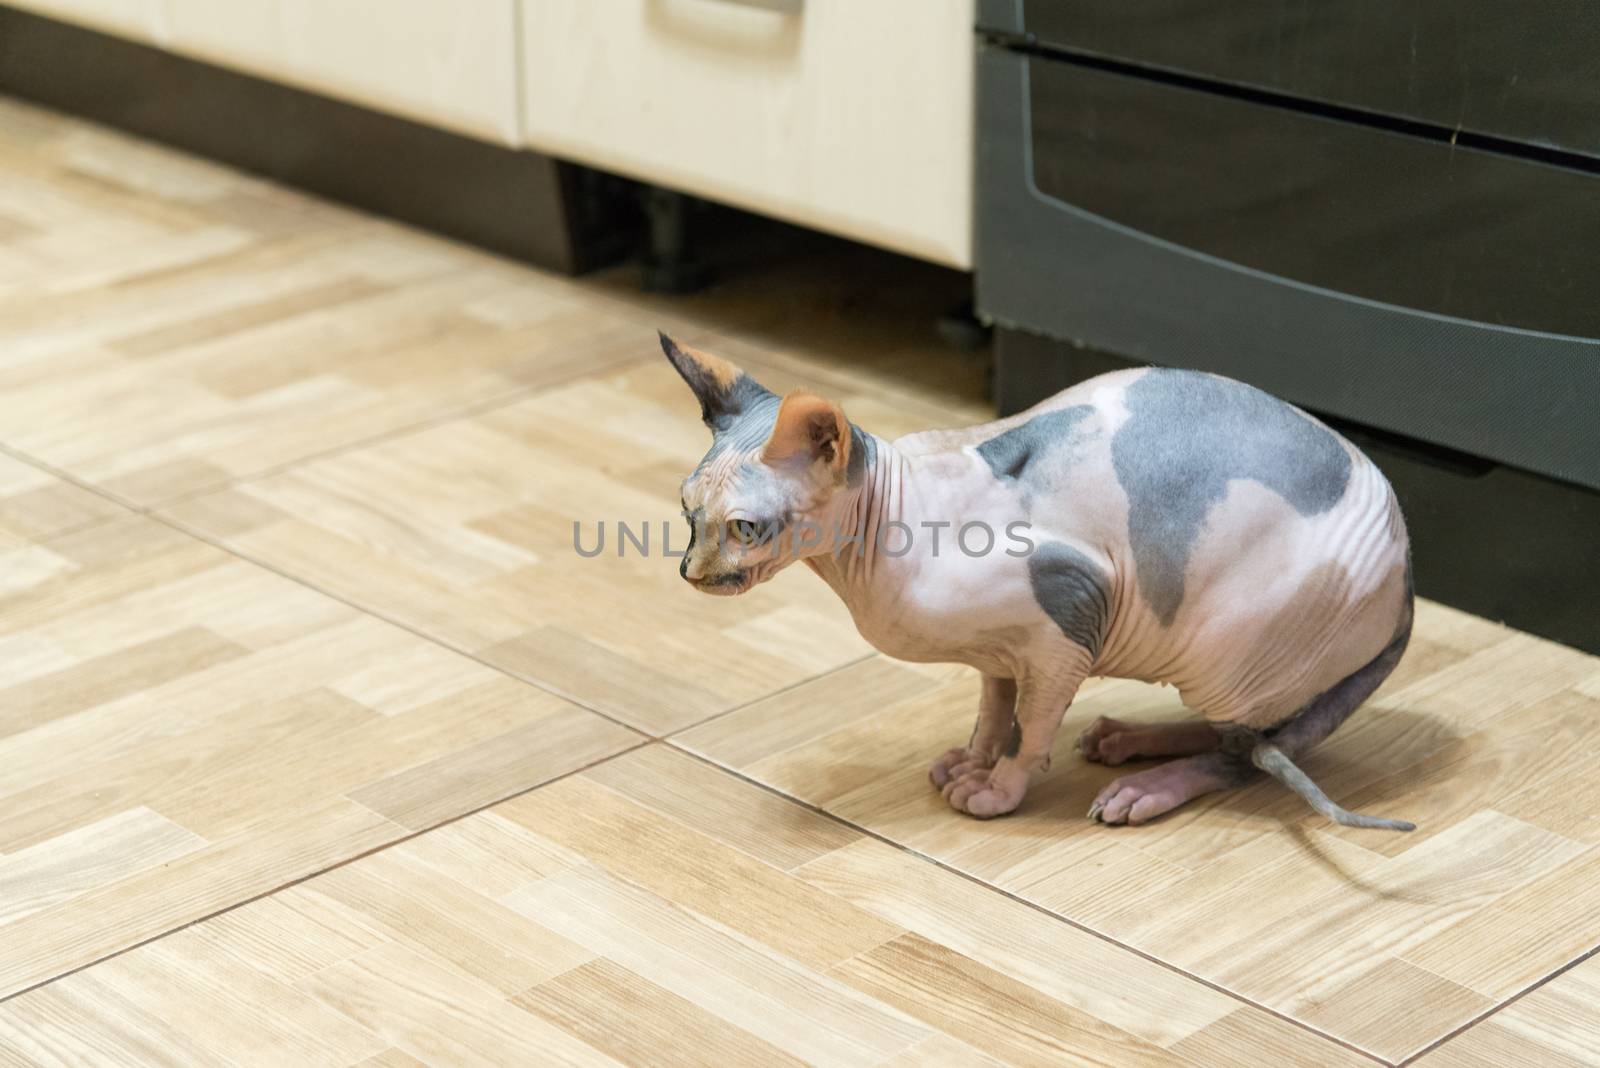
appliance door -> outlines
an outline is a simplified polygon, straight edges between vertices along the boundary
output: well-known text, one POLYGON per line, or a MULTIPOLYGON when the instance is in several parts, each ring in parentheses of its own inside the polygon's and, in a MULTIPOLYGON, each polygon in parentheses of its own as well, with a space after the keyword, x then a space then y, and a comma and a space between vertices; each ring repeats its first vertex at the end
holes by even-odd
POLYGON ((978 281, 980 311, 1003 323, 1152 362, 1203 368, 1247 380, 1307 407, 1576 483, 1600 489, 1600 299, 1600 176, 1556 167, 989 45, 980 49, 978 281))

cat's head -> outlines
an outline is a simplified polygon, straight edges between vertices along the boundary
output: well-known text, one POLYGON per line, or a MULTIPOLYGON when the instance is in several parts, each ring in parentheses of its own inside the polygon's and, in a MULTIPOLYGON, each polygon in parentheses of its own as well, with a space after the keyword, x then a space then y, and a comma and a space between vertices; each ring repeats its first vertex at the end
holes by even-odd
POLYGON ((662 350, 700 402, 702 418, 714 437, 710 449, 682 486, 682 508, 691 528, 691 542, 680 564, 680 574, 702 592, 730 595, 744 592, 799 558, 829 552, 835 547, 836 496, 861 475, 864 442, 836 403, 800 390, 779 398, 741 370, 714 356, 680 344, 661 334, 662 350))

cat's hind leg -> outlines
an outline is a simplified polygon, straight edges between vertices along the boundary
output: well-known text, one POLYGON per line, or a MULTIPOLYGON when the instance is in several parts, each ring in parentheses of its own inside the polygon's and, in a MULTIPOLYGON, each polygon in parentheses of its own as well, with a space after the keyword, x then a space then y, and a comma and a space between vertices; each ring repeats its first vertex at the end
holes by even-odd
POLYGON ((1285 722, 1264 732, 1232 727, 1217 732, 1219 748, 1116 779, 1100 792, 1089 812, 1089 818, 1112 824, 1146 822, 1202 794, 1242 784, 1255 776, 1257 768, 1268 772, 1302 796, 1322 815, 1344 825, 1410 831, 1415 826, 1407 821, 1376 818, 1346 811, 1332 801, 1293 763, 1293 759, 1324 739, 1376 690, 1397 664, 1407 645, 1411 626, 1411 609, 1408 601, 1394 638, 1372 661, 1320 695, 1285 722))
POLYGON ((1145 724, 1132 723, 1102 716, 1097 718, 1078 738, 1077 747, 1086 760, 1112 766, 1121 764, 1131 759, 1192 755, 1213 751, 1221 742, 1220 734, 1204 720, 1173 723, 1145 724))
POLYGON ((1100 791, 1089 811, 1089 818, 1108 824, 1141 824, 1204 794, 1241 785, 1257 775, 1247 756, 1221 749, 1171 761, 1131 775, 1119 777, 1100 791))

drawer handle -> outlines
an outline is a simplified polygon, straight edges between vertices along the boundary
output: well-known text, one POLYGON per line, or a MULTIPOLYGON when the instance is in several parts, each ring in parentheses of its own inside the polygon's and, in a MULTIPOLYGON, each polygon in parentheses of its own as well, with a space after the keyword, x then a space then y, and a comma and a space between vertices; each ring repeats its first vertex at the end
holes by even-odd
POLYGON ((719 2, 764 9, 789 14, 800 14, 805 0, 719 0, 719 2))

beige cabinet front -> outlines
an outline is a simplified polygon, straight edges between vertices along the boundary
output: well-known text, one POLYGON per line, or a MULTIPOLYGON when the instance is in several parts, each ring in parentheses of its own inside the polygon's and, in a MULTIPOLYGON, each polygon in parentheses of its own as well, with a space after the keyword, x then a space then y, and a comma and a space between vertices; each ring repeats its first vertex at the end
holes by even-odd
POLYGON ((118 36, 149 43, 159 39, 164 0, 4 0, 10 6, 28 10, 55 19, 84 26, 118 36))
POLYGON ((516 59, 516 0, 159 0, 165 5, 166 45, 177 51, 273 79, 505 144, 518 142, 516 59))
POLYGON ((522 0, 524 137, 528 146, 961 268, 971 262, 973 0, 522 0))

